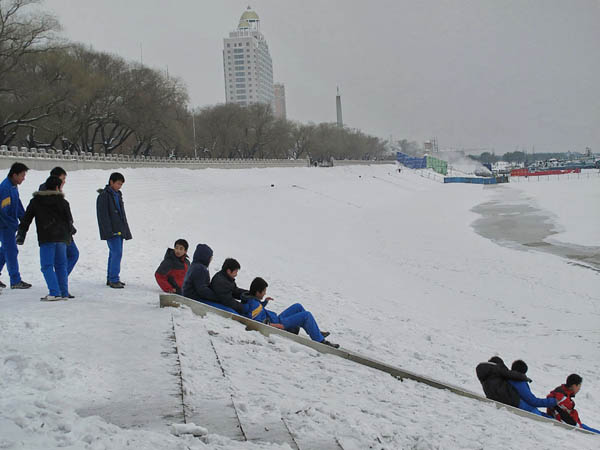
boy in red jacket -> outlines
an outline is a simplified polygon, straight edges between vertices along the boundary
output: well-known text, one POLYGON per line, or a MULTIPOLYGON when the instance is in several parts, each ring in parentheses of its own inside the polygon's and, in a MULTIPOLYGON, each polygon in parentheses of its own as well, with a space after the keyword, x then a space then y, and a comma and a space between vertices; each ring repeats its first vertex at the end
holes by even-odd
POLYGON ((181 294, 181 288, 187 271, 189 267, 189 259, 187 258, 188 242, 183 239, 178 239, 175 243, 173 249, 167 249, 164 259, 158 268, 155 273, 155 277, 159 285, 164 292, 181 294))
POLYGON ((557 420, 600 434, 600 431, 590 427, 582 423, 575 407, 574 396, 580 391, 582 382, 582 377, 576 374, 572 374, 567 377, 566 383, 556 388, 548 394, 547 398, 555 398, 557 403, 556 407, 546 409, 547 413, 557 420))

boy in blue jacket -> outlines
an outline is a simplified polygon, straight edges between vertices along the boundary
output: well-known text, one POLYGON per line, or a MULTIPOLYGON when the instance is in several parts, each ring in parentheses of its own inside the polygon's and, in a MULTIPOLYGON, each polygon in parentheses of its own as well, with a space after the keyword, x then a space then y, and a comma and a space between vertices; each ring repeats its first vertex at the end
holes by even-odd
POLYGON ((242 301, 245 306, 244 310, 245 316, 254 320, 265 323, 277 328, 296 333, 300 327, 304 329, 311 338, 313 340, 335 348, 339 348, 339 344, 335 344, 330 342, 325 339, 331 333, 325 332, 321 332, 312 314, 304 309, 302 305, 298 303, 292 305, 285 310, 279 315, 266 309, 268 302, 274 300, 270 297, 265 298, 268 285, 264 279, 257 277, 252 282, 250 288, 249 293, 242 296, 242 301))
MULTIPOLYGON (((18 187, 25 179, 28 168, 25 164, 15 162, 11 167, 7 177, 0 185, 0 239, 2 246, 0 250, 0 271, 5 262, 9 273, 11 289, 26 289, 31 287, 31 284, 24 282, 21 278, 17 256, 18 252, 16 240, 16 233, 19 225, 19 221, 23 218, 25 211, 19 197, 18 187)), ((0 287, 5 287, 1 281, 0 287)))
MULTIPOLYGON (((541 399, 534 396, 530 389, 529 385, 527 381, 523 381, 509 380, 509 382, 519 394, 520 400, 518 407, 522 409, 538 415, 551 418, 551 416, 541 412, 536 408, 541 407, 550 408, 556 406, 556 399, 552 398, 545 398, 541 399)), ((524 374, 527 374, 528 366, 523 360, 515 360, 511 366, 511 370, 524 374)))

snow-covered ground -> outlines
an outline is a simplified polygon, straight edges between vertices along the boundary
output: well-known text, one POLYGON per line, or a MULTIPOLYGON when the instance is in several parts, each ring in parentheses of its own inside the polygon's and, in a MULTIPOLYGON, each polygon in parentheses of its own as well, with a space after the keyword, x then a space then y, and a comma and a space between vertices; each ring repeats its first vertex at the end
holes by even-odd
MULTIPOLYGON (((134 239, 126 243, 122 274, 127 288, 115 291, 105 286, 107 247, 98 238, 95 214, 96 189, 105 185, 109 171, 70 172, 65 189, 79 231, 75 238, 82 255, 70 279, 70 290, 77 298, 69 302, 39 303, 46 290, 41 273, 35 232, 32 228, 20 253, 21 273, 34 287, 28 291, 5 290, 0 297, 0 448, 179 449, 289 448, 284 445, 230 440, 228 432, 209 427, 203 440, 175 433, 172 426, 208 412, 230 421, 232 403, 247 434, 260 435, 261 424, 286 424, 301 448, 392 449, 598 448, 599 438, 524 419, 495 407, 413 382, 401 382, 385 374, 335 357, 323 355, 278 337, 266 338, 218 317, 199 318, 187 310, 160 309, 153 274, 167 248, 180 236, 192 244, 207 243, 215 250, 212 274, 229 255, 242 262, 237 284, 245 288, 256 275, 267 279, 275 311, 300 300, 314 314, 322 328, 332 332, 331 340, 360 353, 481 393, 474 371, 476 364, 498 353, 508 364, 520 357, 528 363, 533 392, 543 397, 574 371, 585 378, 576 405, 585 423, 600 427, 600 274, 553 255, 501 246, 477 234, 470 226, 479 216, 470 210, 478 204, 515 192, 552 216, 564 242, 598 245, 598 180, 494 186, 444 185, 389 166, 227 170, 140 169, 123 171, 125 204, 134 239)), ((24 205, 47 173, 30 171, 20 190, 24 205)))

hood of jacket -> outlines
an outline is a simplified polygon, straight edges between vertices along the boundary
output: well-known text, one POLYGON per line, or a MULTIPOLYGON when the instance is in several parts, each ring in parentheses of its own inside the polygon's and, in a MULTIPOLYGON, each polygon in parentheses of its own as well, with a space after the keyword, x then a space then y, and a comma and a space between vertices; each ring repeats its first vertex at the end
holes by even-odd
POLYGON ((55 196, 62 197, 64 197, 64 193, 60 191, 41 190, 43 191, 36 191, 31 195, 35 198, 45 198, 43 197, 55 198, 55 196))
POLYGON ((121 191, 115 191, 111 188, 109 184, 108 184, 103 188, 99 188, 97 189, 97 193, 100 194, 106 191, 111 193, 113 192, 119 195, 121 195, 121 191))
POLYGON ((207 267, 209 266, 210 260, 213 255, 213 251, 208 245, 204 244, 198 244, 194 253, 193 258, 193 263, 199 263, 207 267))

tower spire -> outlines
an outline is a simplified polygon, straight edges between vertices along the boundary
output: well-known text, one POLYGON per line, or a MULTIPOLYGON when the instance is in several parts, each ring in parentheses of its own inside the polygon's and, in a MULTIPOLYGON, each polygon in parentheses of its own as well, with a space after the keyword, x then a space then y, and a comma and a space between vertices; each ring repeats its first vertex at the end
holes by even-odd
POLYGON ((337 120, 337 126, 341 128, 343 127, 342 110, 341 100, 341 96, 339 90, 339 86, 337 86, 336 104, 337 120))

